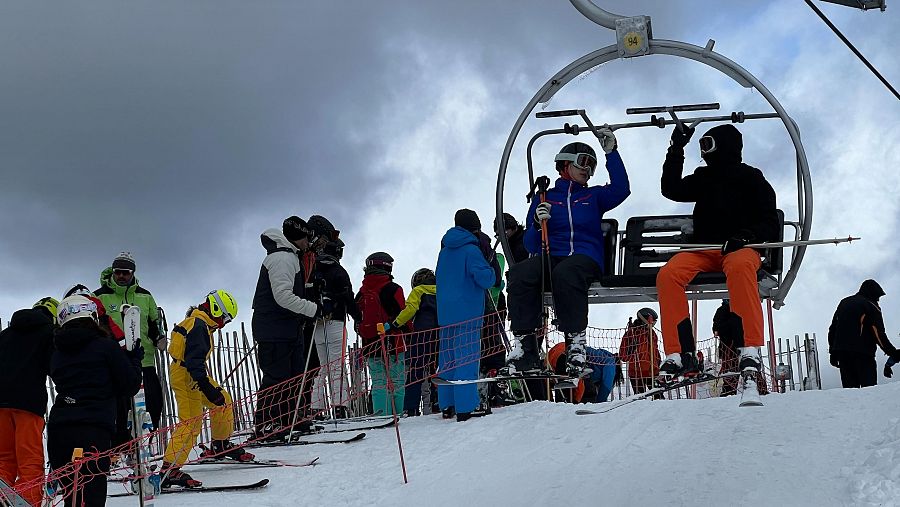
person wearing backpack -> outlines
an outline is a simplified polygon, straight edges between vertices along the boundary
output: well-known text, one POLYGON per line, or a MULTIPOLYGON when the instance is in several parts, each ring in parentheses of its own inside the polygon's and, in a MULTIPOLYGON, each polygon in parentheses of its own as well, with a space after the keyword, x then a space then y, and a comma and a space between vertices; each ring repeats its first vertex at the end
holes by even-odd
POLYGON ((366 357, 372 381, 371 394, 373 413, 377 415, 387 415, 403 409, 405 393, 405 344, 402 334, 404 327, 395 328, 391 325, 405 308, 405 301, 403 289, 393 281, 392 270, 394 259, 386 252, 375 252, 366 258, 362 285, 355 299, 361 315, 361 320, 356 326, 356 331, 362 339, 364 357, 366 357), (382 350, 378 324, 383 324, 387 332, 384 342, 386 353, 382 350), (389 389, 393 389, 393 407, 389 389))
POLYGON ((412 275, 411 282, 412 288, 404 309, 391 324, 392 328, 400 328, 411 323, 414 331, 409 336, 406 344, 408 348, 406 353, 407 383, 405 390, 404 410, 408 416, 431 415, 431 396, 430 383, 424 380, 434 374, 434 357, 437 351, 438 327, 435 272, 428 268, 420 268, 412 275), (418 409, 421 401, 423 405, 423 410, 418 409))
MULTIPOLYGON (((480 218, 473 210, 461 209, 456 212, 454 219, 455 226, 449 229, 443 237, 436 271, 438 314, 440 329, 439 364, 439 376, 446 380, 474 380, 478 378, 481 349, 481 331, 484 320, 485 298, 486 291, 501 281, 499 265, 492 266, 486 259, 477 235, 481 228, 480 218)), ((458 423, 470 419, 480 402, 476 383, 438 387, 439 405, 445 418, 456 416, 458 423)))

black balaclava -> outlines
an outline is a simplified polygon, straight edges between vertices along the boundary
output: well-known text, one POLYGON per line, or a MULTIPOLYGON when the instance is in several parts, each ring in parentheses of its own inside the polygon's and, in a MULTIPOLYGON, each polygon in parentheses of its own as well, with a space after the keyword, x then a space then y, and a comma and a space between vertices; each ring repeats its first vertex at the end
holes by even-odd
POLYGON ((871 301, 877 302, 881 296, 885 295, 885 293, 881 286, 873 279, 866 279, 861 285, 858 293, 871 301))
POLYGON ((739 130, 730 124, 725 124, 714 127, 705 133, 703 137, 710 136, 715 140, 715 150, 704 155, 703 158, 709 167, 736 165, 742 161, 742 136, 739 130))

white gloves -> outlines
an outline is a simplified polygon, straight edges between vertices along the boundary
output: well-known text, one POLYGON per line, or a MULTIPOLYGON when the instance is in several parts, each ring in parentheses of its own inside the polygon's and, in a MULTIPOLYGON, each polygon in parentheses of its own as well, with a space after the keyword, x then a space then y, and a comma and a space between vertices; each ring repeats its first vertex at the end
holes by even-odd
POLYGON ((541 202, 537 207, 535 213, 535 219, 538 224, 545 221, 550 219, 551 214, 550 212, 551 208, 551 204, 548 202, 541 202))
POLYGON ((612 130, 607 123, 597 130, 601 140, 601 147, 606 154, 610 153, 617 148, 617 141, 615 136, 612 130))

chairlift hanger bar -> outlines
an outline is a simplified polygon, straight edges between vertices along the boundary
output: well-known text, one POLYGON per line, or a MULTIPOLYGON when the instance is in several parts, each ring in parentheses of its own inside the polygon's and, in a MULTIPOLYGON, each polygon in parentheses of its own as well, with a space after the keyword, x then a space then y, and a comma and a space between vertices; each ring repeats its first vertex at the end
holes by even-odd
POLYGON ((626 108, 626 114, 645 114, 654 113, 677 112, 709 110, 716 110, 720 109, 720 103, 706 103, 702 104, 694 104, 670 106, 661 106, 637 108, 626 108))

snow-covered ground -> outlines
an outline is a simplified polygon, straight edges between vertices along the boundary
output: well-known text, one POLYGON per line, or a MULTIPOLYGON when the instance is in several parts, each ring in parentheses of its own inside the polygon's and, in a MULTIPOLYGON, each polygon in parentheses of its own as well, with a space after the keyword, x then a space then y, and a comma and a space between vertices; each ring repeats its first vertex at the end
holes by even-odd
MULTIPOLYGON (((236 493, 190 493, 162 496, 155 505, 354 506, 533 506, 592 505, 617 506, 692 505, 876 506, 900 505, 900 421, 897 406, 900 384, 893 383, 866 389, 799 392, 763 397, 764 407, 738 408, 736 398, 637 402, 602 415, 577 416, 573 405, 538 402, 498 409, 493 415, 460 423, 442 420, 439 415, 402 419, 400 428, 409 481, 404 486, 394 428, 369 430, 364 440, 350 444, 255 449, 258 457, 300 462, 319 455, 321 464, 314 467, 224 470, 194 467, 189 472, 207 485, 251 482, 266 477, 272 481, 264 490, 236 493)), ((138 505, 135 498, 109 500, 111 506, 138 505)))

